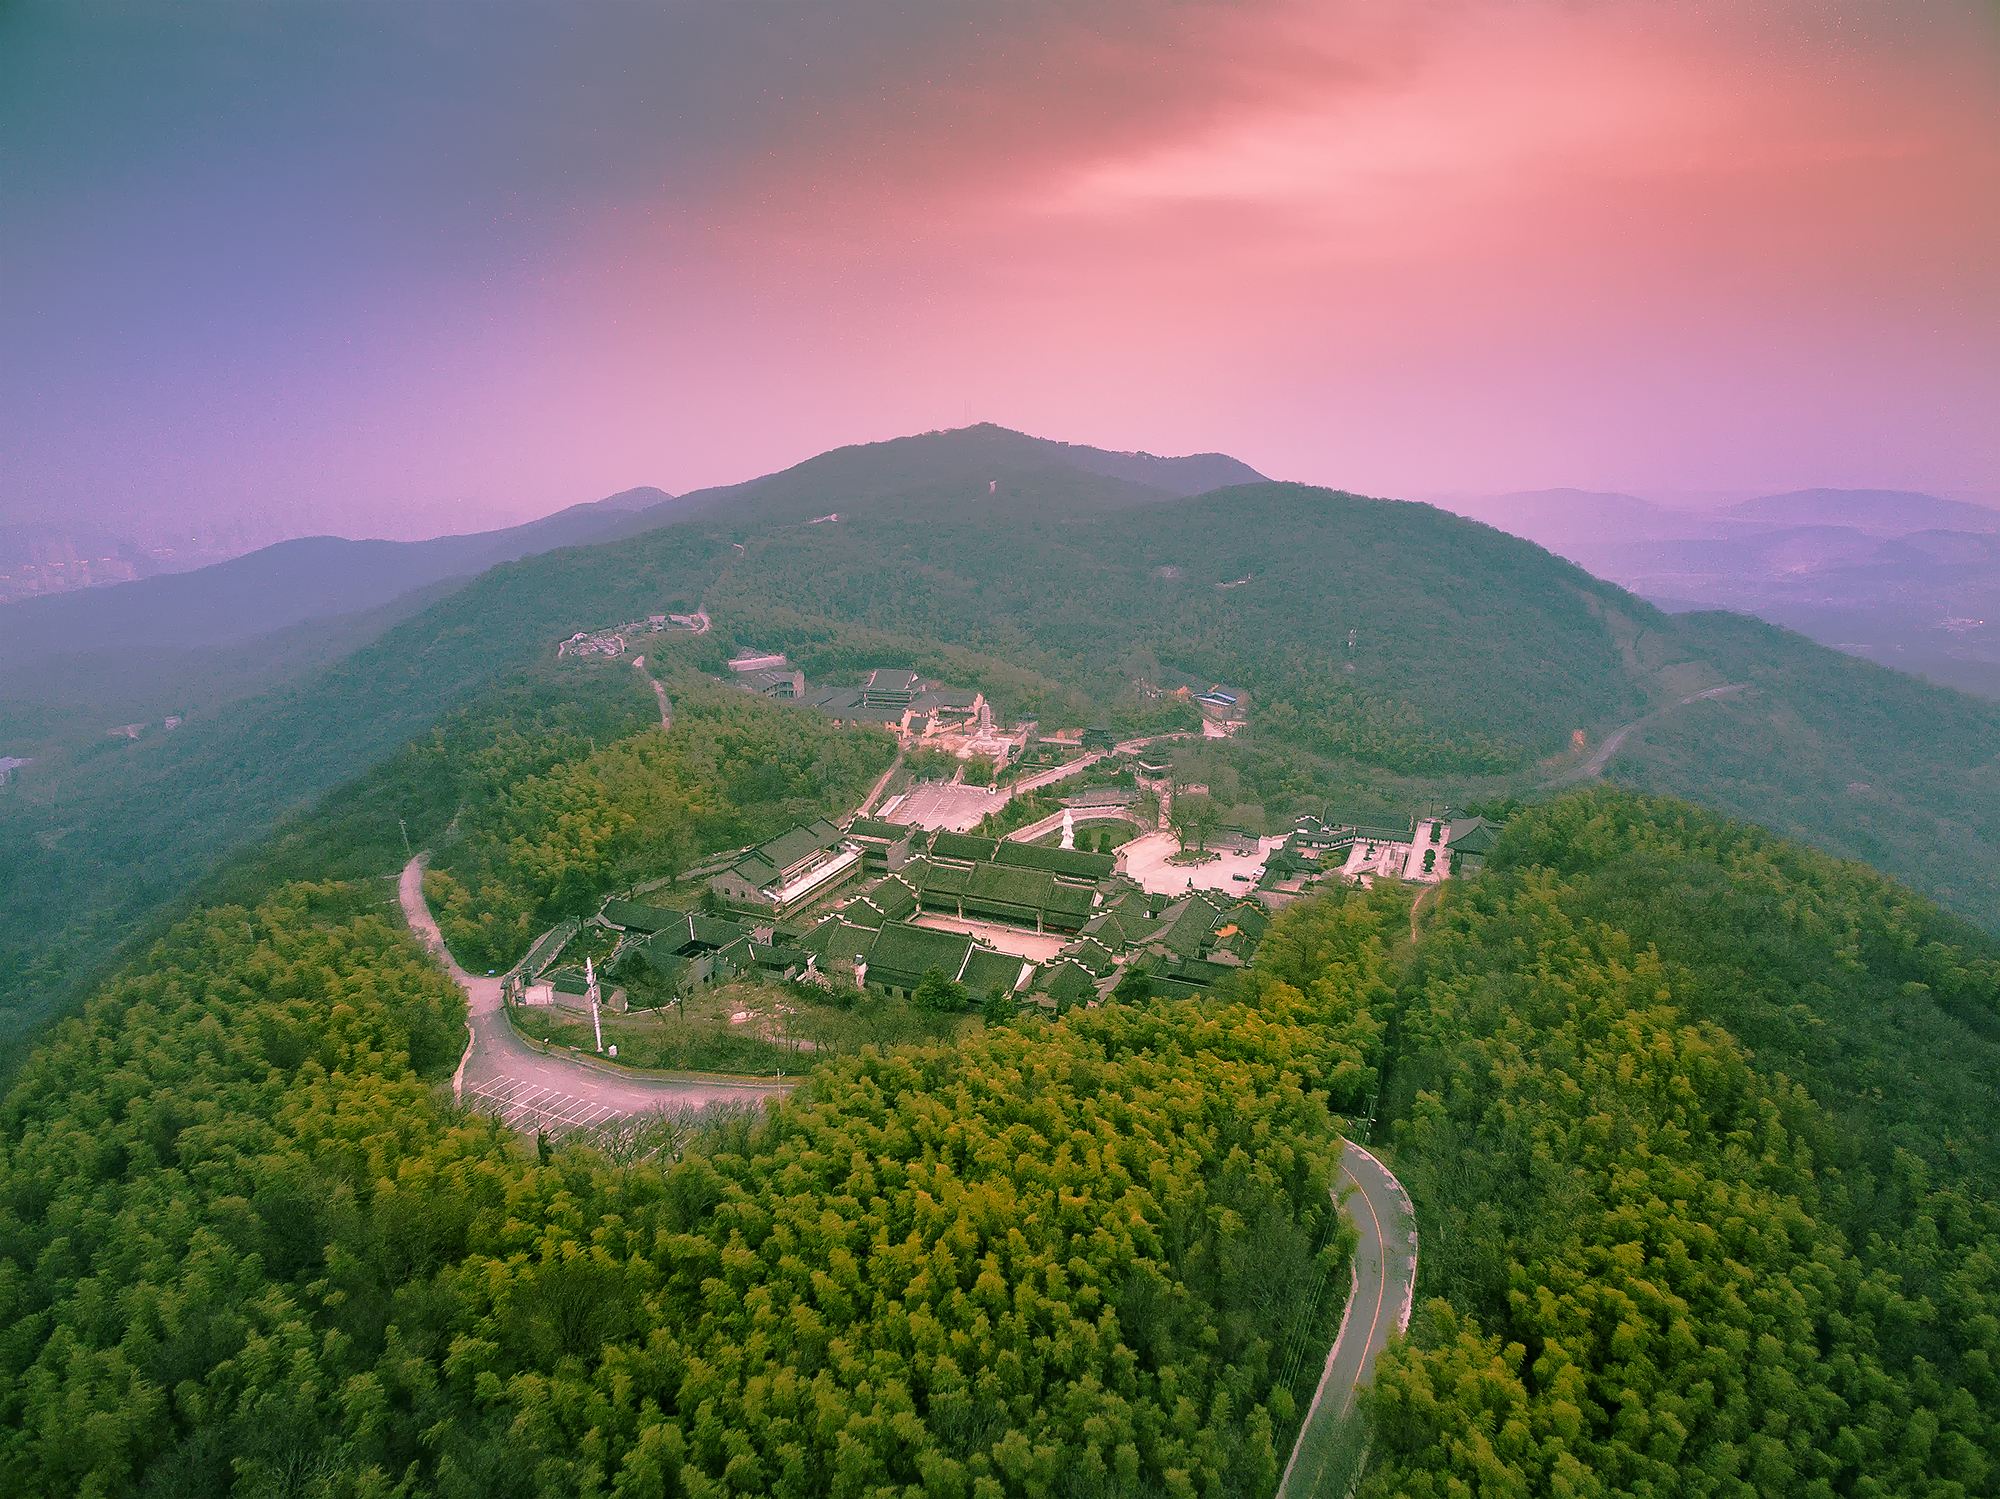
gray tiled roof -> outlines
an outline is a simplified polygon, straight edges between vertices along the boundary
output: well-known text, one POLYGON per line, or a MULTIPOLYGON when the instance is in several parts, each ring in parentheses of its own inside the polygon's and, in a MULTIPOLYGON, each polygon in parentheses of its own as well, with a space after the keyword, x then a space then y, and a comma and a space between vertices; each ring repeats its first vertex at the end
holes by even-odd
POLYGON ((1116 869, 1116 855, 1018 842, 1002 842, 993 854, 993 862, 1046 871, 1053 874, 1095 882, 1109 876, 1116 869))

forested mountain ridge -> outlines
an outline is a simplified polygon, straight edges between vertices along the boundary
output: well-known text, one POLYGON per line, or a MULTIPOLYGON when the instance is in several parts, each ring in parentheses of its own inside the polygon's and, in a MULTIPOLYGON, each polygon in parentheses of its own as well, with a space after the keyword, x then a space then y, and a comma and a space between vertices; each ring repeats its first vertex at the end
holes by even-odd
POLYGON ((1425 1295, 1409 1342, 1384 1358, 1370 1401, 1377 1443, 1367 1493, 1977 1494, 2000 1482, 2000 1137, 2000 946, 1876 875, 1684 806, 1601 792, 1566 798, 1515 820, 1481 878, 1447 888, 1389 1008, 1398 1039, 1384 1093, 1400 1172, 1425 1222, 1425 1295))
POLYGON ((1612 778, 1634 788, 1687 798, 1896 875, 1989 929, 2000 929, 2000 706, 1814 644, 1791 632, 1738 614, 1703 613, 1673 617, 1676 638, 1728 681, 1748 683, 1748 691, 1652 722, 1610 769, 1612 778))
MULTIPOLYGON (((378 635, 321 666, 321 639, 299 642, 313 670, 130 747, 89 733, 74 751, 47 755, 0 800, 0 1044, 18 1038, 86 981, 106 973, 116 943, 189 890, 219 859, 375 763, 458 708, 546 669, 553 642, 573 631, 697 604, 740 537, 813 518, 833 506, 916 493, 967 504, 1001 479, 1062 506, 1123 507, 1158 502, 1213 475, 1253 472, 1218 454, 1184 459, 1118 454, 982 427, 838 450, 781 473, 632 510, 636 490, 520 529, 550 543, 572 523, 622 538, 594 549, 565 547, 499 566, 404 618, 393 601, 378 635)), ((71 659, 65 670, 86 682, 126 671, 71 659)), ((1022 674, 1013 679, 1061 699, 1069 690, 1022 674)), ((30 659, 20 670, 42 672, 49 663, 30 659)), ((722 656, 713 648, 701 660, 717 669, 722 656)))
POLYGON ((1123 475, 1197 484, 1211 475, 1210 460, 1145 460, 1136 468, 994 427, 840 450, 775 476, 674 501, 687 515, 664 526, 652 510, 622 516, 635 530, 614 543, 555 551, 493 569, 313 677, 150 741, 49 760, 0 800, 0 994, 23 1024, 220 859, 464 706, 513 682, 570 679, 550 658, 554 642, 576 630, 705 603, 716 629, 662 646, 709 672, 736 646, 785 649, 816 675, 901 662, 986 690, 1005 712, 1037 711, 1047 723, 1142 722, 1174 679, 1227 683, 1247 693, 1252 718, 1236 752, 1280 766, 1279 780, 1337 801, 1348 779, 1387 778, 1383 799, 1529 793, 1573 762, 1572 735, 1594 747, 1623 724, 1646 719, 1610 763, 1609 775, 1725 808, 1900 874, 1982 921, 2000 908, 2000 710, 1723 616, 1670 617, 1526 543, 1428 507, 1264 482, 1182 497, 1123 475), (1684 696, 1739 681, 1750 691, 1678 708, 1684 696))
POLYGON ((1112 451, 1036 437, 989 423, 837 448, 780 471, 745 482, 690 492, 669 507, 643 512, 643 519, 657 523, 688 513, 712 513, 722 522, 747 520, 763 526, 808 520, 855 504, 873 504, 889 497, 922 495, 949 503, 977 500, 1003 479, 1047 489, 1052 478, 1070 482, 1069 504, 1078 508, 1106 504, 1134 504, 1203 493, 1225 485, 1262 480, 1263 476, 1239 459, 1217 453, 1170 457, 1112 451), (1094 486, 1077 481, 1094 478, 1105 482, 1094 486))
POLYGON ((767 524, 800 505, 808 510, 951 482, 980 487, 999 476, 1038 471, 1110 480, 1103 491, 1124 503, 1194 494, 1263 477, 1244 463, 1220 453, 1165 457, 1056 442, 987 425, 837 449, 770 476, 675 496, 650 486, 632 489, 512 527, 410 542, 318 536, 283 541, 208 567, 96 590, 28 600, 0 615, 0 673, 23 660, 56 652, 73 655, 120 647, 202 647, 250 640, 306 621, 372 610, 415 590, 538 554, 622 538, 703 513, 752 510, 767 524))
POLYGON ((1252 690, 1262 711, 1252 731, 1377 763, 1445 773, 1516 769, 1561 749, 1575 729, 1614 723, 1643 709, 1650 699, 1629 668, 1619 639, 1663 629, 1665 617, 1532 546, 1425 507, 1268 482, 1225 489, 1137 512, 1074 508, 1025 490, 994 511, 977 504, 944 509, 922 495, 881 503, 839 527, 771 531, 730 563, 710 594, 710 613, 746 638, 785 636, 819 620, 915 641, 961 644, 1111 697, 1184 671, 1252 690))
MULTIPOLYGON (((107 759, 102 752, 59 765, 0 802, 0 952, 6 960, 0 995, 13 1004, 60 991, 68 973, 98 962, 138 923, 187 895, 227 854, 419 737, 456 709, 550 677, 553 639, 596 621, 597 608, 624 608, 621 619, 683 596, 692 601, 728 543, 655 533, 629 545, 649 563, 619 595, 576 550, 500 567, 302 683, 230 707, 107 759)), ((422 817, 451 816, 447 807, 418 809, 422 817)), ((634 676, 631 712, 642 708, 634 676)), ((567 693, 581 693, 573 678, 562 677, 567 693)))

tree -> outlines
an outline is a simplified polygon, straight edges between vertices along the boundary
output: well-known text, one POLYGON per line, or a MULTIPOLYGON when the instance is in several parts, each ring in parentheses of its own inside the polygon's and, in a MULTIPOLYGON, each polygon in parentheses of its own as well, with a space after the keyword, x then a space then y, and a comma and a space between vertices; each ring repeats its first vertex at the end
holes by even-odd
POLYGON ((969 1001, 969 994, 966 987, 939 969, 933 968, 923 974, 912 995, 912 1001, 918 1008, 937 1013, 948 1013, 963 1010, 969 1001))
POLYGON ((1109 997, 1116 1003, 1138 1003, 1150 998, 1153 992, 1151 974, 1143 965, 1135 964, 1123 970, 1109 997))
POLYGON ((1187 793, 1174 798, 1169 814, 1169 822, 1184 851, 1192 844, 1195 851, 1203 850, 1207 841, 1220 826, 1221 816, 1218 804, 1208 795, 1201 793, 1187 793))
POLYGON ((984 1023, 989 1026, 1001 1024, 1015 1015, 1017 1007, 1011 995, 999 985, 995 985, 986 994, 981 1005, 981 1013, 984 1023))

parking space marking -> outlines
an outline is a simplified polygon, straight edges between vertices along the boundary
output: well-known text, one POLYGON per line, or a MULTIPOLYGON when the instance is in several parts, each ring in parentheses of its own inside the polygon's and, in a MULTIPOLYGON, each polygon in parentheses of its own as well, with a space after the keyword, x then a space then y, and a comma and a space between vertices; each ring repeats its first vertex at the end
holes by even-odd
POLYGON ((594 1128, 621 1116, 621 1111, 594 1099, 575 1095, 525 1079, 502 1077, 472 1087, 468 1093, 513 1129, 538 1128, 548 1133, 594 1128))

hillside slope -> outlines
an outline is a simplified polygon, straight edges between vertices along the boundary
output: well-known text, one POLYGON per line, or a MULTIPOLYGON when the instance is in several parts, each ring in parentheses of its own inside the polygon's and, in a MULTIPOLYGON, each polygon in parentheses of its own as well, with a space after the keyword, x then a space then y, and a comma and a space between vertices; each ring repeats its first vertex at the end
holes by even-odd
MULTIPOLYGON (((554 642, 570 633, 666 609, 692 608, 722 572, 736 536, 806 520, 838 505, 874 503, 877 496, 926 496, 939 505, 970 503, 1003 479, 1010 492, 1026 488, 1057 508, 1114 508, 1161 502, 1170 492, 1095 471, 1124 457, 987 427, 838 451, 773 476, 633 511, 623 496, 583 509, 619 539, 591 550, 564 548, 493 568, 333 663, 136 744, 87 736, 79 748, 48 756, 0 798, 0 1038, 20 1035, 111 962, 116 942, 179 898, 223 857, 334 786, 354 778, 458 706, 548 668, 554 642)), ((1208 461, 1147 459, 1140 466, 1156 476, 1198 482, 1208 461)), ((210 635, 238 627, 244 613, 222 606, 188 628, 210 635)), ((50 716, 48 701, 10 704, 0 696, 0 724, 50 716)), ((544 543, 562 536, 575 511, 525 530, 544 543)), ((71 653, 64 680, 89 685, 87 658, 71 653)), ((20 671, 41 674, 47 662, 31 658, 20 671)), ((719 637, 709 642, 712 667, 721 664, 719 637)), ((144 659, 117 669, 144 672, 144 659)))
POLYGON ((560 684, 553 643, 574 630, 705 603, 714 631, 661 645, 712 671, 736 645, 788 650, 817 674, 903 661, 986 689, 1005 711, 1036 710, 1047 722, 1136 721, 1176 678, 1237 686, 1252 708, 1241 751, 1302 763, 1289 780, 1335 796, 1349 777, 1408 777, 1396 796, 1531 793, 1620 726, 1667 708, 1611 762, 1611 775, 1715 805, 1880 864, 1987 923, 2000 908, 2000 709, 1851 662, 1789 635, 1726 619, 1677 620, 1522 541, 1426 507, 1262 482, 1185 498, 1058 461, 1070 448, 978 427, 838 452, 731 490, 687 498, 690 517, 664 526, 642 511, 617 543, 553 552, 496 568, 315 677, 158 740, 48 763, 0 800, 0 997, 35 1014, 71 986, 80 954, 93 960, 242 843, 420 734, 443 713, 529 676, 560 684), (1696 691, 1747 680, 1754 691, 1675 709, 1696 691))
POLYGON ((283 689, 335 664, 460 586, 460 580, 448 579, 398 595, 375 608, 311 619, 257 636, 204 646, 134 644, 72 651, 57 649, 0 667, 0 744, 50 765, 72 756, 93 757, 106 751, 105 740, 121 724, 138 724, 157 736, 171 714, 195 723, 242 699, 283 689))
POLYGON ((1670 611, 1731 610, 1795 629, 1826 645, 1956 688, 2000 699, 2000 511, 1909 491, 1812 490, 1764 497, 1717 511, 1680 512, 1622 495, 1555 490, 1486 497, 1456 497, 1445 507, 1534 541, 1670 611))
POLYGON ((671 511, 670 497, 655 488, 632 490, 505 530, 411 542, 314 537, 285 542, 221 563, 130 583, 23 601, 0 609, 0 753, 25 754, 45 763, 67 751, 88 751, 117 725, 205 715, 251 694, 282 689, 337 661, 480 572, 502 562, 565 546, 607 540, 657 523, 671 511))
POLYGON ((999 496, 1000 505, 940 506, 927 494, 883 503, 839 526, 773 532, 756 540, 727 569, 709 598, 713 617, 744 640, 781 646, 810 620, 907 640, 967 646, 1085 687, 1101 703, 1177 672, 1229 683, 1257 696, 1259 733, 1379 764, 1443 773, 1517 769, 1561 748, 1575 729, 1612 724, 1642 709, 1649 697, 1630 672, 1619 640, 1665 624, 1652 610, 1530 545, 1424 507, 1268 482, 1227 489, 1134 512, 1065 506, 1030 488, 999 496))
POLYGON ((1797 634, 1738 615, 1706 612, 1674 618, 1675 637, 1731 681, 1748 682, 1750 690, 1647 725, 1613 764, 1613 778, 1636 788, 1681 796, 1895 874, 1989 929, 2000 925, 2000 706, 1818 646, 1797 634))
MULTIPOLYGON (((1395 1021, 1382 1099, 1399 1173, 1419 1208, 1424 1260, 1412 1336, 1385 1356, 1366 1404, 1375 1428, 1368 1496, 1559 1493, 1964 1495, 1993 1492, 2000 1439, 1993 1372, 2000 1357, 2000 1093, 2000 946, 1873 874, 1685 807, 1601 791, 1564 799, 1513 821, 1485 874, 1445 890, 1392 1001, 1367 1005, 1395 1021)), ((1320 962, 1296 979, 1342 985, 1344 972, 1320 962)))

